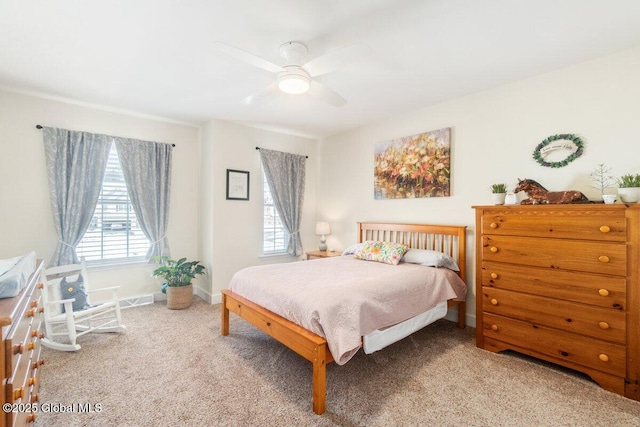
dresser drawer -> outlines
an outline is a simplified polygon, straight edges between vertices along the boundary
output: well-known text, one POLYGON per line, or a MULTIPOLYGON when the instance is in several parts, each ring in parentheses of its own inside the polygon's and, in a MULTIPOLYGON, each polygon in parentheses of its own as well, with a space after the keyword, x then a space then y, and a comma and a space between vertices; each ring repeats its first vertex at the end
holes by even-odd
POLYGON ((31 367, 29 354, 23 354, 15 357, 16 362, 16 367, 10 378, 7 379, 5 391, 7 402, 11 403, 18 402, 24 403, 28 401, 28 396, 30 384, 28 384, 28 379, 31 373, 31 367))
POLYGON ((591 368, 624 378, 626 370, 626 350, 624 346, 614 344, 572 334, 499 316, 484 312, 482 326, 484 335, 493 339, 507 343, 591 368))
POLYGON ((555 298, 619 310, 626 310, 626 278, 617 276, 609 276, 571 271, 551 270, 546 268, 523 266, 516 266, 502 263, 482 262, 482 285, 497 288, 545 296, 551 296, 555 298))
POLYGON ((622 276, 626 275, 626 245, 623 243, 593 242, 540 238, 505 236, 482 236, 482 262, 488 261, 501 262, 572 271, 581 271, 622 276))
POLYGON ((598 209, 574 211, 546 207, 542 209, 523 209, 513 208, 501 210, 488 210, 482 217, 482 222, 481 226, 483 234, 506 235, 524 235, 534 237, 548 237, 568 239, 598 240, 607 241, 618 241, 622 242, 626 240, 626 221, 624 209, 598 209))
POLYGON ((34 319, 37 314, 37 303, 28 298, 28 303, 23 306, 17 317, 17 323, 11 329, 4 343, 5 347, 5 372, 8 378, 12 375, 16 365, 17 356, 28 353, 27 345, 30 338, 30 334, 34 319))
POLYGON ((482 296, 484 311, 536 324, 550 327, 573 333, 585 335, 598 339, 625 345, 626 341, 626 317, 624 312, 620 311, 574 303, 546 297, 515 292, 487 287, 483 287, 482 296))

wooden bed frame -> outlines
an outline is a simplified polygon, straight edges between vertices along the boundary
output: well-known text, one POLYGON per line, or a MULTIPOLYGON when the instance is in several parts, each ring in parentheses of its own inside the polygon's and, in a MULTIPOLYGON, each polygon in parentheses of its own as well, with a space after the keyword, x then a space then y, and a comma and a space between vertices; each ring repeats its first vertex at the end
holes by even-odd
MULTIPOLYGON (((324 338, 252 302, 225 288, 222 292, 222 313, 221 332, 223 336, 229 335, 229 311, 233 312, 312 363, 313 411, 317 414, 324 414, 326 407, 326 365, 334 360, 332 355, 324 338)), ((390 241, 405 244, 411 248, 436 250, 452 256, 457 262, 460 268, 460 276, 466 284, 466 253, 465 246, 466 226, 452 226, 416 224, 358 222, 357 241, 374 240, 390 241)), ((465 328, 466 302, 450 301, 447 307, 458 306, 458 328, 465 328)))

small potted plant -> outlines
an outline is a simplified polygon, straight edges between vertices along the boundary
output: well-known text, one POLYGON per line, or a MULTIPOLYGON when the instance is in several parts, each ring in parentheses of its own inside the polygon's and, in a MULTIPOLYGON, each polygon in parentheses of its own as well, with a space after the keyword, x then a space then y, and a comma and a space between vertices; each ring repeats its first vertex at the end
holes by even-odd
POLYGON ((592 186, 600 191, 602 198, 605 203, 613 203, 612 200, 615 201, 616 194, 605 194, 607 188, 615 185, 616 181, 615 177, 611 173, 611 168, 606 166, 604 163, 602 163, 597 165, 597 166, 590 174, 592 181, 592 186))
POLYGON ((497 184, 491 184, 491 191, 493 195, 493 201, 495 205, 503 205, 505 202, 505 197, 508 189, 507 185, 503 183, 497 184))
POLYGON ((161 277, 166 280, 161 287, 162 292, 167 295, 167 307, 170 309, 183 309, 191 306, 193 292, 192 281, 196 275, 204 274, 205 267, 199 264, 199 261, 187 261, 186 257, 178 260, 173 260, 166 256, 154 256, 153 259, 161 265, 153 271, 153 277, 161 277))
POLYGON ((640 201, 640 174, 626 174, 617 179, 619 188, 618 193, 622 202, 627 203, 635 203, 640 201))

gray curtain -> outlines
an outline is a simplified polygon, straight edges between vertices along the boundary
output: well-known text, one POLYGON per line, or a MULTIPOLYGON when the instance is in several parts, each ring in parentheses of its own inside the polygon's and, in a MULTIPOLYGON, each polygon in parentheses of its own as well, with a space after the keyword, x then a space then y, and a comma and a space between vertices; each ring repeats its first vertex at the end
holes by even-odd
POLYGON ((146 257, 170 255, 168 240, 166 234, 168 223, 172 155, 172 145, 168 144, 115 137, 115 143, 130 199, 141 229, 151 243, 150 247, 146 257))
POLYGON ((50 266, 64 265, 79 262, 75 248, 81 240, 89 225, 93 216, 102 185, 112 138, 108 136, 48 127, 43 127, 43 134, 51 203, 55 226, 58 236, 58 244, 50 262, 50 266))
POLYGON ((273 199, 275 207, 285 228, 289 234, 287 253, 293 256, 302 255, 303 249, 299 231, 301 220, 304 197, 306 157, 305 156, 260 148, 260 154, 265 174, 273 199))

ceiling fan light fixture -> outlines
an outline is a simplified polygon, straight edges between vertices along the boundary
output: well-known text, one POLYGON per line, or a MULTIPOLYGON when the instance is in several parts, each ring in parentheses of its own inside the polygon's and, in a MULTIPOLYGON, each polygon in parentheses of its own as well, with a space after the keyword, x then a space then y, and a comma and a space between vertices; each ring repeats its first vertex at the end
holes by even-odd
POLYGON ((289 94, 301 94, 305 93, 309 90, 310 86, 310 80, 307 76, 296 74, 288 74, 281 76, 278 80, 278 88, 283 92, 289 94))

